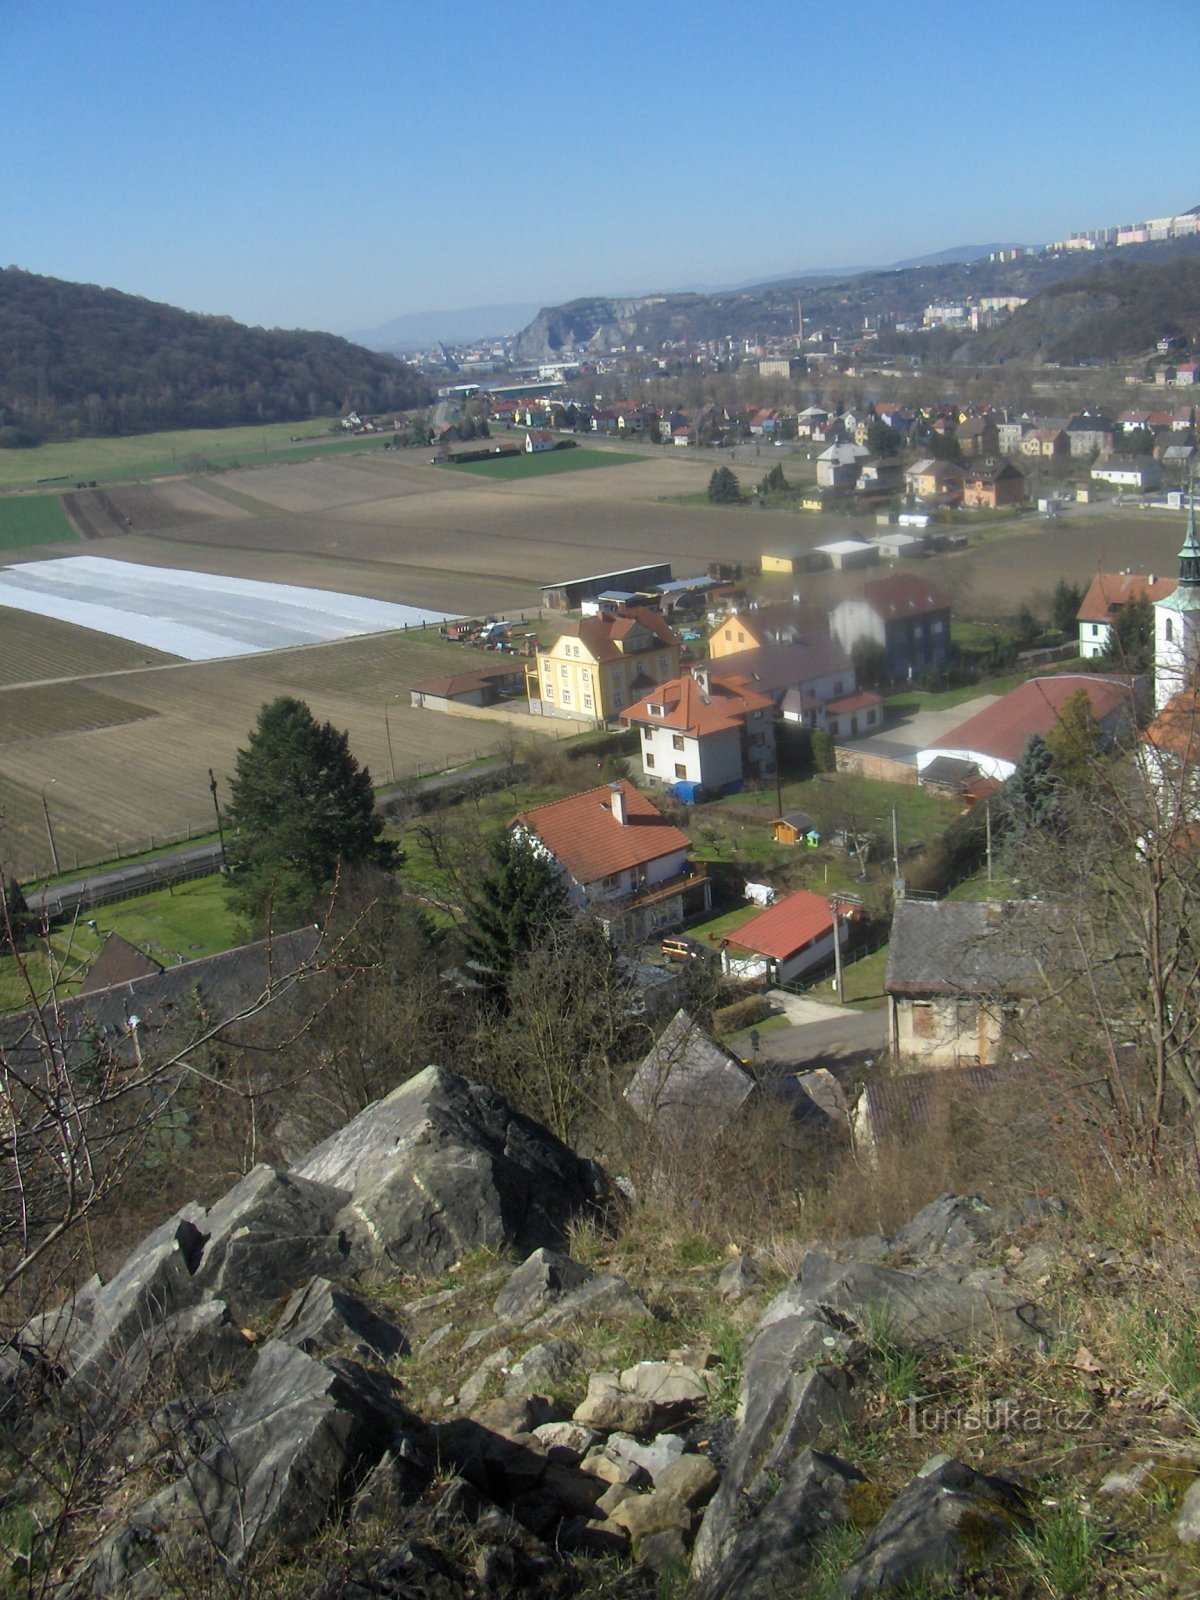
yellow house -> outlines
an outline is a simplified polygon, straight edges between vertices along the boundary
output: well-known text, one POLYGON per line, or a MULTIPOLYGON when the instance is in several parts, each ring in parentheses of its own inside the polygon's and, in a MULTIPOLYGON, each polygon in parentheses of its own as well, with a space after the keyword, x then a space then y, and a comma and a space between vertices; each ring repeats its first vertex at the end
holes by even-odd
POLYGON ((621 710, 643 698, 651 689, 681 675, 681 643, 660 614, 640 608, 586 617, 565 625, 551 648, 540 652, 526 670, 530 712, 581 720, 607 722, 615 719, 621 710))
POLYGON ((808 641, 814 638, 828 639, 828 621, 799 600, 746 608, 736 613, 731 613, 718 622, 708 638, 708 656, 713 660, 772 645, 785 645, 808 641))

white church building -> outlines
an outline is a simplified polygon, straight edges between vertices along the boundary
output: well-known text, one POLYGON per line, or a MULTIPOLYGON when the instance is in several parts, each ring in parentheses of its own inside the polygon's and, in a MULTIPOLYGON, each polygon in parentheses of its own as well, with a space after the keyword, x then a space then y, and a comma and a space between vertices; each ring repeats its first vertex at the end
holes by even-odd
POLYGON ((1174 696, 1190 686, 1200 668, 1200 541, 1197 537, 1194 501, 1190 496, 1185 542, 1179 553, 1179 581, 1173 592, 1154 603, 1155 625, 1155 711, 1160 712, 1174 696))

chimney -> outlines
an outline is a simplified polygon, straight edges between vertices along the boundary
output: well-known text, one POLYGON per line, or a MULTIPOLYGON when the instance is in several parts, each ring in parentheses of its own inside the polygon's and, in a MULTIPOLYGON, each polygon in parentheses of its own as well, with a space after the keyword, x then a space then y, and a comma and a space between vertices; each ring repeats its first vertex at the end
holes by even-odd
POLYGON ((692 675, 702 694, 706 696, 710 694, 709 668, 705 665, 698 665, 693 668, 692 675))
POLYGON ((619 782, 610 785, 611 803, 611 812, 614 819, 619 825, 623 826, 627 824, 627 809, 625 792, 619 782))

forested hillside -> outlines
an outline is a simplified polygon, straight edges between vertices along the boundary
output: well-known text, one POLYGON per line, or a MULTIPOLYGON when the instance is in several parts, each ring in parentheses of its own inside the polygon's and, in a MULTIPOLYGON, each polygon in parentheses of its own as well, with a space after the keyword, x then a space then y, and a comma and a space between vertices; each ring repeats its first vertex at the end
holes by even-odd
POLYGON ((70 283, 10 268, 0 271, 0 447, 15 447, 70 437, 137 433, 183 427, 216 427, 416 406, 429 400, 424 382, 403 363, 324 333, 249 328, 223 317, 197 315, 110 289, 70 283))

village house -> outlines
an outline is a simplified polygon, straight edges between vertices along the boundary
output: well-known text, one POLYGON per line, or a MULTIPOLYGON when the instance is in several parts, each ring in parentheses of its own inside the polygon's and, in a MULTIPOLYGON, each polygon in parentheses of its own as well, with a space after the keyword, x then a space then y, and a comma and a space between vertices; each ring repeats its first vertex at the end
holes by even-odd
POLYGON ((1008 506, 1022 504, 1026 498, 1026 480, 1024 474, 1004 457, 991 457, 980 460, 967 468, 963 480, 963 505, 967 508, 1001 509, 1008 506))
POLYGON ((888 677, 894 682, 946 666, 950 658, 950 600, 936 584, 909 573, 898 573, 868 581, 834 608, 830 616, 830 629, 848 656, 860 641, 869 640, 881 645, 885 653, 888 677))
POLYGON ((665 684, 619 715, 623 724, 640 730, 640 751, 644 775, 652 782, 669 785, 687 801, 718 795, 741 786, 747 777, 758 781, 775 773, 774 698, 751 687, 745 678, 731 678, 705 667, 665 684))
POLYGON ((1145 600, 1152 604, 1174 592, 1177 580, 1152 574, 1114 573, 1098 572, 1093 579, 1077 613, 1079 636, 1079 653, 1082 659, 1093 659, 1103 654, 1114 637, 1112 624, 1120 611, 1131 602, 1145 600))
POLYGON ((995 1064, 1009 1053, 1015 1023, 1040 982, 1036 942, 1030 935, 1045 922, 1046 907, 1024 902, 939 902, 902 898, 895 904, 884 984, 888 999, 891 1045, 897 1067, 903 1071, 995 1064))
POLYGON ((558 864, 572 905, 594 911, 615 943, 639 942, 654 934, 677 926, 711 908, 711 888, 703 863, 693 865, 689 858, 690 842, 630 781, 622 780, 522 812, 511 824, 558 864))
POLYGON ((834 932, 836 920, 839 943, 844 947, 849 935, 849 922, 828 898, 800 888, 740 925, 721 946, 722 971, 732 977, 763 979, 772 986, 785 985, 831 962, 834 957, 834 932))
POLYGON ((851 443, 832 444, 816 458, 816 480, 819 487, 828 488, 853 488, 857 481, 864 461, 869 457, 869 451, 863 446, 851 443))
POLYGON ((530 709, 532 713, 602 723, 614 720, 620 711, 656 686, 680 675, 681 643, 661 614, 642 607, 604 612, 563 624, 554 643, 525 668, 530 709))
POLYGON ((525 449, 527 453, 539 453, 556 449, 558 442, 553 434, 540 428, 531 428, 525 438, 525 449))
POLYGON ((1160 489, 1164 483, 1162 465, 1151 456, 1140 455, 1136 456, 1111 455, 1101 459, 1091 468, 1091 476, 1094 481, 1107 483, 1120 488, 1130 488, 1143 492, 1160 489))
POLYGON ((957 504, 962 498, 963 470, 954 463, 933 458, 923 458, 914 463, 905 474, 905 490, 908 495, 926 504, 957 504))
POLYGON ((1018 447, 1021 456, 1044 461, 1065 461, 1071 454, 1070 439, 1065 427, 1036 427, 1023 436, 1018 447))
POLYGON ((956 435, 962 454, 967 458, 978 459, 997 456, 1000 452, 998 423, 990 416, 969 417, 959 425, 956 435))

